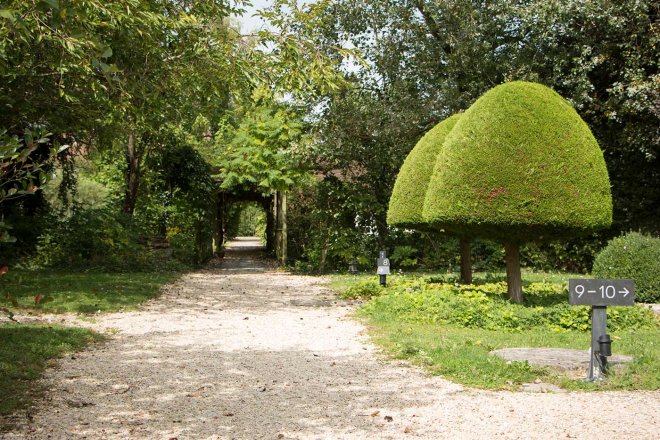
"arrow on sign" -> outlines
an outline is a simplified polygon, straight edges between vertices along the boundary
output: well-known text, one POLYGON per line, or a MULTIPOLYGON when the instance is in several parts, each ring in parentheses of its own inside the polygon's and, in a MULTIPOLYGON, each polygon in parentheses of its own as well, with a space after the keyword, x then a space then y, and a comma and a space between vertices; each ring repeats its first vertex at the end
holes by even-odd
POLYGON ((617 293, 624 293, 623 297, 624 296, 625 297, 630 293, 628 289, 624 287, 623 290, 624 291, 620 291, 617 293))

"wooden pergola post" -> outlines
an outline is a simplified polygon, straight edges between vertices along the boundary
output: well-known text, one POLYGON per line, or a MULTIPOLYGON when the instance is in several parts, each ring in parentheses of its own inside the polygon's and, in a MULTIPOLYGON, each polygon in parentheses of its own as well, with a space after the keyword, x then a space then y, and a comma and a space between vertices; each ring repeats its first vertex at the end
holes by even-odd
POLYGON ((276 245, 276 255, 278 262, 282 265, 286 264, 288 257, 287 217, 287 197, 285 192, 277 191, 275 194, 275 201, 276 237, 275 241, 276 245))

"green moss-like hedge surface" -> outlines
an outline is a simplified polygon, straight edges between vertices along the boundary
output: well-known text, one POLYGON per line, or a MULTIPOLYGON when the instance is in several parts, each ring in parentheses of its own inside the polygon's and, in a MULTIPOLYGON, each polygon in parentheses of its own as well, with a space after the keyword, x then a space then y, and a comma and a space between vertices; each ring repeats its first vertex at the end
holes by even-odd
POLYGON ((424 218, 428 223, 455 233, 518 242, 572 236, 608 227, 612 218, 612 205, 609 179, 602 153, 591 131, 570 104, 554 91, 543 85, 525 82, 511 82, 493 88, 477 100, 463 115, 446 138, 429 184, 423 211, 424 218))
POLYGON ((453 115, 438 124, 423 136, 406 158, 400 170, 390 199, 387 220, 389 224, 403 227, 418 228, 425 224, 422 214, 426 191, 439 153, 446 137, 459 119, 461 115, 453 115))

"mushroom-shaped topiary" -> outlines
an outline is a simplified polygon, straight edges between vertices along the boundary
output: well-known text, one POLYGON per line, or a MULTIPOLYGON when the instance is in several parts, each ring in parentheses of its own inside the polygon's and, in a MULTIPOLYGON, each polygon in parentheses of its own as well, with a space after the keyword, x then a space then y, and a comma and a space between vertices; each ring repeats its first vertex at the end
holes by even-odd
POLYGON ((399 172, 391 194, 387 216, 387 221, 390 225, 415 229, 423 228, 426 224, 422 213, 427 189, 439 153, 446 137, 459 119, 461 115, 453 115, 438 124, 423 136, 407 156, 399 172))
MULTIPOLYGON (((438 124, 423 136, 406 158, 400 170, 393 188, 386 220, 390 225, 420 230, 430 230, 423 217, 423 207, 429 182, 434 170, 436 160, 446 137, 459 119, 460 115, 456 114, 446 119, 438 124)), ((461 281, 471 284, 470 247, 469 238, 461 238, 461 281)))
POLYGON ((602 153, 589 128, 569 103, 554 91, 540 84, 524 82, 511 82, 493 88, 476 101, 463 115, 446 138, 428 187, 423 213, 424 219, 430 224, 459 234, 492 238, 505 242, 508 289, 512 300, 522 301, 519 259, 519 245, 525 242, 573 236, 608 227, 612 219, 612 205, 609 179, 602 153))

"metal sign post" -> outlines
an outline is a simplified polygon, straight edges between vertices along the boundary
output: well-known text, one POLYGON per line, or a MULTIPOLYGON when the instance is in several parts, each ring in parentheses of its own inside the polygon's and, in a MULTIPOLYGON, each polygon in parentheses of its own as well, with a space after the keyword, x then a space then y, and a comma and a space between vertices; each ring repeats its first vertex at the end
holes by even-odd
POLYGON ((379 256, 377 260, 377 273, 379 276, 380 281, 380 285, 384 287, 386 286, 386 276, 390 274, 390 264, 389 260, 386 256, 386 251, 380 251, 379 256))
POLYGON ((635 292, 634 282, 629 280, 569 279, 569 305, 592 305, 591 316, 592 323, 591 336, 590 359, 589 371, 586 380, 593 381, 600 379, 601 374, 607 374, 607 357, 611 356, 611 339, 607 332, 607 306, 634 306, 635 292))

